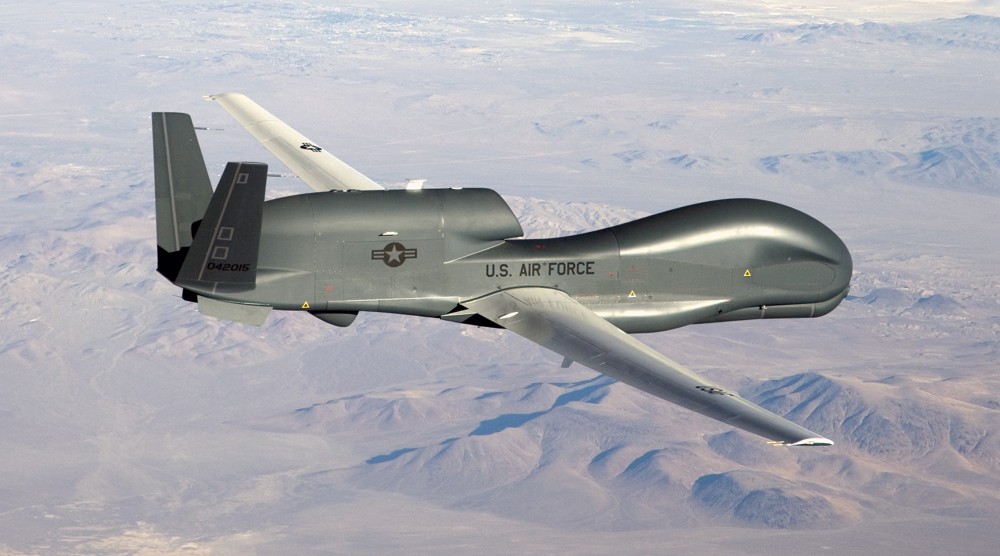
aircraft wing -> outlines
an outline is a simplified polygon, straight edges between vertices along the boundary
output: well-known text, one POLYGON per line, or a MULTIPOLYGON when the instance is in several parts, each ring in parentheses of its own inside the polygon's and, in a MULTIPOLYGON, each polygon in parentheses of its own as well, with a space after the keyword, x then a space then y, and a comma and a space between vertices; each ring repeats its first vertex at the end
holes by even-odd
POLYGON ((380 190, 384 188, 324 150, 262 108, 244 95, 236 93, 227 93, 205 97, 217 102, 274 155, 313 189, 318 192, 334 190, 380 190))
POLYGON ((777 444, 796 445, 833 445, 832 441, 776 415, 703 378, 681 365, 665 357, 603 319, 559 290, 535 287, 527 287, 505 290, 462 304, 498 325, 585 366, 658 397, 731 425, 770 439, 777 444))

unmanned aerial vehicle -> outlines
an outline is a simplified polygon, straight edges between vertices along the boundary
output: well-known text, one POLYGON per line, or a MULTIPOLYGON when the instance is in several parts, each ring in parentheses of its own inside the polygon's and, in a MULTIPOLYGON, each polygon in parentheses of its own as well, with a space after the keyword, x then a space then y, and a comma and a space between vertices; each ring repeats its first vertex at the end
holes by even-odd
POLYGON ((832 441, 770 412, 661 355, 629 334, 664 331, 692 324, 758 319, 819 317, 832 311, 847 295, 852 271, 851 254, 838 236, 815 218, 781 204, 753 199, 716 200, 680 208, 597 231, 552 239, 526 239, 516 216, 496 191, 476 188, 424 189, 418 181, 403 189, 385 190, 239 93, 210 96, 315 192, 265 201, 267 164, 230 161, 213 191, 191 119, 186 113, 152 113, 158 256, 158 270, 207 316, 260 326, 272 310, 303 311, 335 326, 350 326, 359 312, 370 311, 436 318, 460 324, 504 328, 564 356, 563 367, 575 362, 663 399, 783 445, 832 445, 832 441))

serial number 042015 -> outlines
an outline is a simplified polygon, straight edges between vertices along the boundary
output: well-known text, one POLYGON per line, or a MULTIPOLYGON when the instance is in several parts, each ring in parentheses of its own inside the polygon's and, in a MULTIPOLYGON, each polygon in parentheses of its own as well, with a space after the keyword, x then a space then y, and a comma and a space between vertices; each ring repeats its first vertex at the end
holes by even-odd
POLYGON ((244 272, 250 270, 250 264, 233 264, 209 263, 206 267, 207 270, 228 271, 237 271, 244 272))
POLYGON ((591 275, 595 274, 593 266, 595 265, 595 261, 581 261, 577 262, 521 263, 518 271, 518 264, 509 265, 505 263, 501 264, 486 264, 486 277, 493 277, 557 275, 561 276, 570 275, 591 275))

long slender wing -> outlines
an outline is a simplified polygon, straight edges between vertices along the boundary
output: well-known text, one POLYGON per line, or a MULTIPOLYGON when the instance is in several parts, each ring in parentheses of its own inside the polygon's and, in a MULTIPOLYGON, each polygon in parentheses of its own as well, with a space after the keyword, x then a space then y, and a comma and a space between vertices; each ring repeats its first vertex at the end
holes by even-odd
POLYGON ((794 445, 833 445, 832 441, 765 410, 705 379, 679 364, 670 360, 606 321, 561 291, 545 288, 529 287, 501 291, 463 304, 491 321, 563 356, 634 387, 712 418, 759 435, 781 444, 794 445))
POLYGON ((313 189, 318 192, 334 190, 380 190, 384 188, 324 150, 262 108, 244 95, 236 93, 227 93, 205 97, 217 102, 272 153, 313 189))

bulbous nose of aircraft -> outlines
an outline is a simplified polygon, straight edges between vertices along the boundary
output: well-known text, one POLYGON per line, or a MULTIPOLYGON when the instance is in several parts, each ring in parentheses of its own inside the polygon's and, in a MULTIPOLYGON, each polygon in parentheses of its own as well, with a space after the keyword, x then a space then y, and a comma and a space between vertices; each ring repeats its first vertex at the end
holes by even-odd
POLYGON ((786 206, 760 201, 747 202, 745 207, 750 214, 745 222, 748 226, 762 229, 758 239, 747 244, 750 252, 745 278, 751 282, 746 291, 749 303, 761 306, 762 318, 818 317, 831 312, 847 296, 853 271, 853 260, 845 242, 829 228, 811 216, 786 206))
POLYGON ((794 316, 818 316, 832 310, 847 294, 853 269, 852 257, 844 242, 828 227, 805 213, 778 203, 753 199, 727 199, 689 206, 613 228, 623 257, 643 257, 692 263, 718 268, 730 268, 735 271, 732 308, 796 305, 794 316))
POLYGON ((834 253, 829 264, 836 274, 833 282, 830 287, 837 291, 841 301, 847 294, 850 287, 850 283, 853 273, 853 262, 852 257, 847 247, 841 239, 833 232, 827 228, 829 235, 824 240, 830 243, 829 250, 834 253))
POLYGON ((843 241, 830 229, 818 221, 798 211, 778 205, 779 209, 769 207, 776 217, 758 219, 755 225, 769 228, 771 235, 768 239, 755 242, 748 265, 747 275, 753 285, 766 290, 765 303, 772 304, 816 303, 845 297, 853 271, 853 262, 849 251, 843 241))

